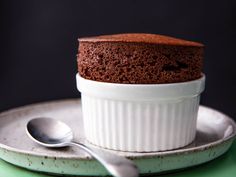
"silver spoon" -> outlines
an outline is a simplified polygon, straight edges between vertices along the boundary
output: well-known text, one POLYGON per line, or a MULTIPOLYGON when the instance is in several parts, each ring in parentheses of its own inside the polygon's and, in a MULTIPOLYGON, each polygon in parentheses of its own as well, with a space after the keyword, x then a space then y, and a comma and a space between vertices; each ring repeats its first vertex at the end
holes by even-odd
POLYGON ((101 149, 89 147, 83 144, 74 142, 73 139, 73 134, 71 128, 66 124, 55 119, 49 118, 37 118, 30 120, 27 124, 26 131, 30 138, 34 141, 44 146, 52 148, 56 148, 70 146, 75 146, 80 148, 84 150, 91 155, 101 163, 107 170, 110 174, 116 177, 138 177, 138 170, 136 166, 132 161, 125 158, 126 157, 119 156, 101 149))

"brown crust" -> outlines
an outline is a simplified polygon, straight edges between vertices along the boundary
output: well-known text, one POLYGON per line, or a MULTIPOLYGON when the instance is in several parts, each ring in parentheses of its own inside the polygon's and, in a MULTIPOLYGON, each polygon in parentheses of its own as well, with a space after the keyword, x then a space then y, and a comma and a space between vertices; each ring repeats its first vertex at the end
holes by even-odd
POLYGON ((160 35, 144 34, 120 34, 122 35, 103 36, 88 38, 81 38, 80 40, 78 59, 78 71, 81 76, 87 79, 98 81, 116 83, 145 84, 154 84, 167 83, 182 82, 196 79, 201 77, 203 54, 203 44, 172 38, 162 36, 160 41, 160 35), (153 36, 158 36, 157 38, 153 38, 153 36))
POLYGON ((123 34, 105 35, 97 36, 93 37, 89 37, 79 38, 79 42, 122 42, 141 43, 156 44, 175 45, 192 46, 199 47, 203 47, 203 44, 195 42, 179 39, 167 36, 154 34, 138 33, 125 33, 127 34, 123 34))

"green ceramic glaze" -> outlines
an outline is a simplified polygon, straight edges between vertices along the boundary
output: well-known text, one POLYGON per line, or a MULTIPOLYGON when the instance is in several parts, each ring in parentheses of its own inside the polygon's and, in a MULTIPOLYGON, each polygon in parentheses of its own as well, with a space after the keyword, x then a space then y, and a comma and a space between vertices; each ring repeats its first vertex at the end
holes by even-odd
MULTIPOLYGON (((232 146, 226 154, 208 163, 205 163, 192 168, 184 169, 183 169, 179 171, 172 171, 168 173, 170 174, 161 175, 159 174, 155 176, 159 177, 161 176, 166 177, 190 177, 188 176, 195 177, 223 177, 221 176, 228 177, 234 177, 236 173, 236 142, 234 142, 232 146)), ((0 177, 51 177, 51 175, 48 175, 35 172, 29 171, 25 169, 17 167, 6 162, 2 160, 0 160, 0 177)))
POLYGON ((164 177, 190 177, 188 176, 195 177, 235 177, 236 175, 236 142, 234 142, 232 146, 228 152, 224 155, 208 163, 203 164, 195 167, 193 168, 185 169, 185 170, 174 173, 168 174, 169 175, 164 175, 164 177))
POLYGON ((40 173, 32 172, 34 171, 29 171, 23 168, 18 167, 10 164, 2 160, 0 160, 0 177, 49 177, 49 175, 44 174, 40 173))
MULTIPOLYGON (((51 157, 43 156, 45 157, 38 156, 34 156, 30 155, 2 149, 0 149, 0 154, 1 158, 11 163, 31 170, 42 171, 53 173, 67 174, 74 175, 108 175, 108 174, 104 167, 94 160, 65 159, 61 158, 51 157)), ((221 155, 228 150, 233 140, 231 140, 217 146, 209 147, 200 151, 197 151, 182 153, 171 154, 139 158, 134 159, 135 162, 139 169, 142 174, 149 173, 157 173, 169 171, 188 167, 200 164, 211 160, 221 155)))

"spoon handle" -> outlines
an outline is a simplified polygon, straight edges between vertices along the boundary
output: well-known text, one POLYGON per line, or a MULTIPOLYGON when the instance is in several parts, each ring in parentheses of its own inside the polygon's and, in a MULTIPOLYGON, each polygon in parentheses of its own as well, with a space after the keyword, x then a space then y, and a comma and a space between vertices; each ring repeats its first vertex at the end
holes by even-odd
POLYGON ((101 149, 90 147, 84 145, 79 143, 73 142, 72 141, 69 145, 78 147, 84 150, 100 162, 107 170, 110 174, 116 177, 138 177, 139 175, 138 169, 136 165, 130 160, 122 156, 115 155, 115 154, 101 149))

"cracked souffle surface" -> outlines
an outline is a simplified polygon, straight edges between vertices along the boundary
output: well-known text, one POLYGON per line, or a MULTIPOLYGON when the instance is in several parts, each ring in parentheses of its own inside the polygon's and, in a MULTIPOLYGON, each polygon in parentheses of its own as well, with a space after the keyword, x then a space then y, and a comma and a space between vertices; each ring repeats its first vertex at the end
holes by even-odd
POLYGON ((78 59, 77 57, 78 65, 78 69, 80 76, 86 79, 97 81, 114 83, 135 84, 153 84, 170 83, 183 82, 197 79, 201 77, 203 61, 203 55, 204 45, 200 43, 183 40, 166 36, 153 34, 133 33, 131 34, 121 34, 97 36, 93 37, 81 38, 79 40, 78 59))

